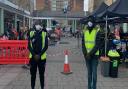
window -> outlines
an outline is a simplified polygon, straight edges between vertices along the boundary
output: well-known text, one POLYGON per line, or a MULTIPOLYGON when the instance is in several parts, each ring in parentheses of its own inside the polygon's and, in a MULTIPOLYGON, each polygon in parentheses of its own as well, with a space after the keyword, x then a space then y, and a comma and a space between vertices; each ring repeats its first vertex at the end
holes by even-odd
POLYGON ((51 9, 52 11, 56 11, 56 0, 52 0, 51 3, 51 9))

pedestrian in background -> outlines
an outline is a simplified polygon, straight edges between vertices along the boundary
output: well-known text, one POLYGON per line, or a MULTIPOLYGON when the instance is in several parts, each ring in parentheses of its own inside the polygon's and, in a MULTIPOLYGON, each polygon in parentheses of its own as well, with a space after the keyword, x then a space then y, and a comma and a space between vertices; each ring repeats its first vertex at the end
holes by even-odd
POLYGON ((44 89, 44 75, 45 71, 46 59, 46 51, 48 47, 48 43, 47 32, 43 30, 42 29, 42 28, 39 22, 37 22, 39 21, 35 22, 35 24, 33 28, 35 30, 30 31, 28 39, 28 48, 30 52, 29 59, 30 57, 30 65, 31 81, 31 88, 34 89, 35 89, 35 84, 36 76, 37 68, 38 66, 40 79, 41 89, 44 89))
POLYGON ((86 65, 88 73, 88 89, 96 89, 97 77, 97 70, 99 55, 99 50, 101 46, 102 48, 101 44, 102 44, 101 40, 102 41, 100 38, 100 31, 97 29, 100 29, 96 27, 94 18, 92 17, 90 17, 89 20, 87 27, 83 30, 86 30, 83 32, 82 43, 82 48, 86 63, 86 65))
POLYGON ((57 27, 55 30, 55 32, 57 36, 58 41, 62 40, 61 39, 62 31, 61 32, 61 28, 58 24, 57 27))

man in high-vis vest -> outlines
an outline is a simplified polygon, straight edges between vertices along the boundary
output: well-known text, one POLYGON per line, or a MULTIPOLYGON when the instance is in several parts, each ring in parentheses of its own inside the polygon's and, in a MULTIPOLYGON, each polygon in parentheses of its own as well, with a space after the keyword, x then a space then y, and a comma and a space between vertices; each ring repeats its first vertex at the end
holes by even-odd
POLYGON ((30 57, 30 65, 31 81, 31 89, 35 89, 35 83, 36 77, 37 67, 38 67, 40 79, 41 89, 44 89, 44 75, 45 71, 46 57, 46 51, 48 47, 48 43, 47 32, 44 28, 43 30, 39 22, 35 22, 35 24, 33 28, 35 30, 30 31, 28 39, 28 48, 30 52, 29 59, 30 57))
POLYGON ((95 25, 95 22, 93 17, 90 17, 88 24, 87 25, 85 29, 84 27, 84 30, 82 40, 82 50, 85 58, 87 70, 88 72, 88 89, 96 89, 97 77, 97 70, 99 55, 99 49, 102 49, 99 47, 103 47, 100 45, 104 44, 100 41, 102 41, 101 38, 99 28, 98 29, 95 25))

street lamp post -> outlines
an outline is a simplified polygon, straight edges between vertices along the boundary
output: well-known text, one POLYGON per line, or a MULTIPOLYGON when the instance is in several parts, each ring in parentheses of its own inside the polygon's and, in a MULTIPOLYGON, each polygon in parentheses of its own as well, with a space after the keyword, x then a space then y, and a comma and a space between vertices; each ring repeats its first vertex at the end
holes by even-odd
POLYGON ((63 11, 64 15, 65 13, 65 21, 66 19, 65 23, 66 21, 66 27, 68 25, 67 21, 68 19, 67 18, 68 6, 68 2, 65 2, 64 4, 63 11))

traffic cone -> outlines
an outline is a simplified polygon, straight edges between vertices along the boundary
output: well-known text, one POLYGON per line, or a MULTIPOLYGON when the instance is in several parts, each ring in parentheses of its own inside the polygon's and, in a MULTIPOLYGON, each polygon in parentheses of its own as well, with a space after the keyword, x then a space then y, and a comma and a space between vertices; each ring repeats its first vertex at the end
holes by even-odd
POLYGON ((65 59, 63 72, 60 73, 64 74, 72 74, 71 69, 70 71, 70 66, 68 62, 68 50, 65 50, 64 55, 65 53, 65 59))

